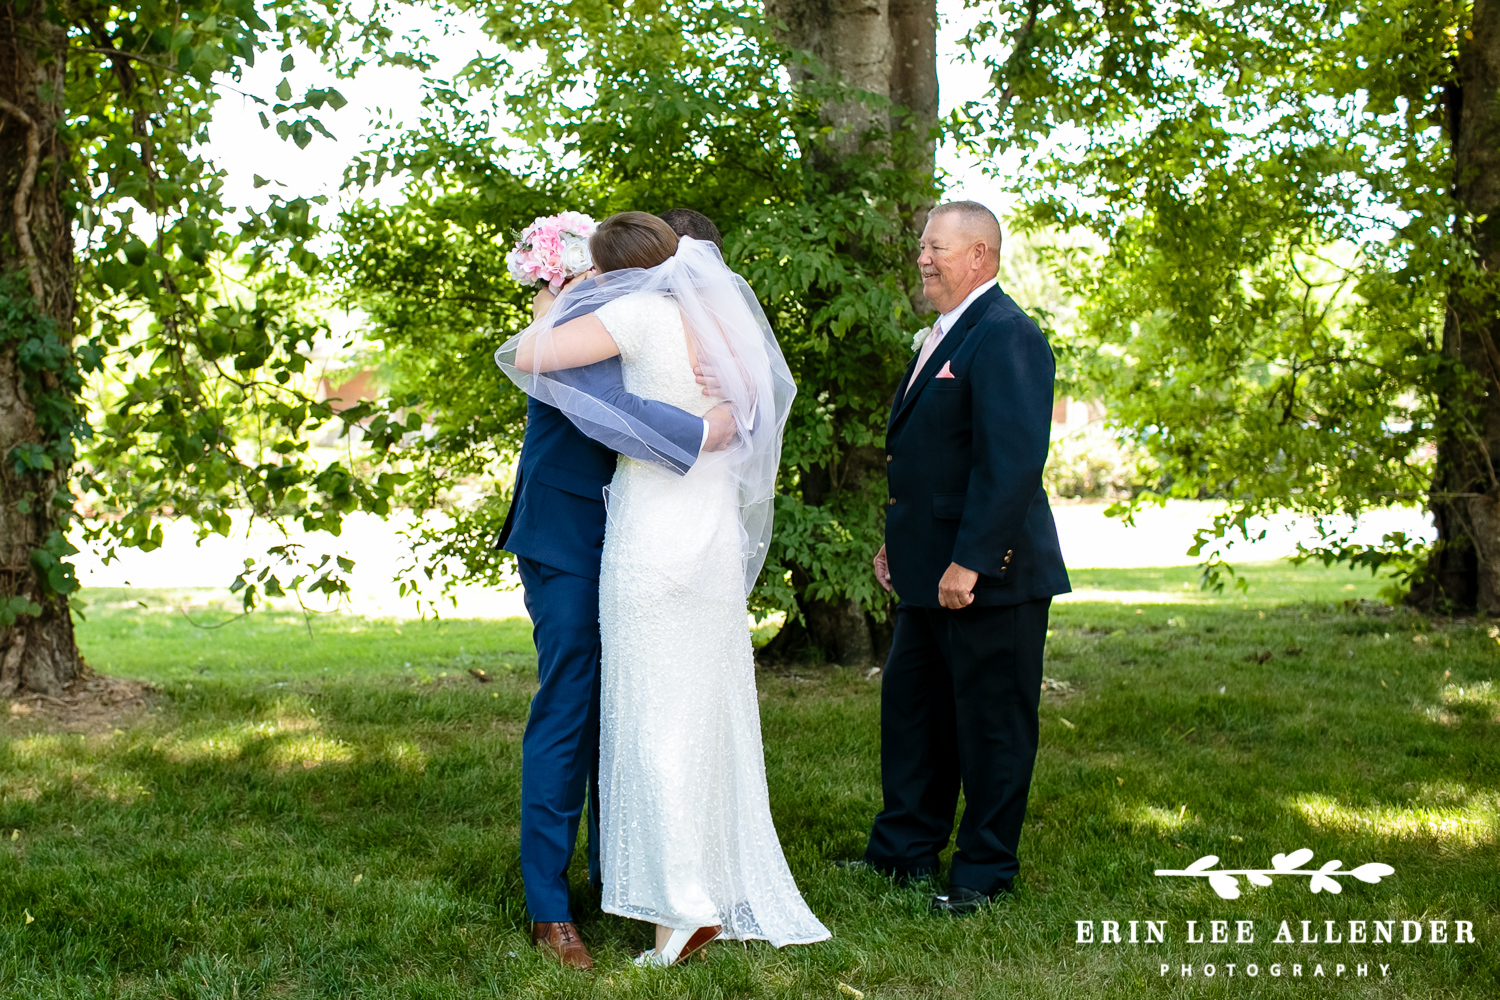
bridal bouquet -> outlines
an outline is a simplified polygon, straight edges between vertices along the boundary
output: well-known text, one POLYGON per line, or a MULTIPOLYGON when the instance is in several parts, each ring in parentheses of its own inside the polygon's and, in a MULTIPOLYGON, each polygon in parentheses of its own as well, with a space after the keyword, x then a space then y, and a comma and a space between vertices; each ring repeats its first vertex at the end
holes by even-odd
POLYGON ((505 258, 511 275, 523 285, 546 282, 555 294, 568 279, 588 270, 592 265, 587 240, 598 224, 589 216, 576 212, 563 212, 547 217, 540 217, 520 233, 513 249, 505 258))

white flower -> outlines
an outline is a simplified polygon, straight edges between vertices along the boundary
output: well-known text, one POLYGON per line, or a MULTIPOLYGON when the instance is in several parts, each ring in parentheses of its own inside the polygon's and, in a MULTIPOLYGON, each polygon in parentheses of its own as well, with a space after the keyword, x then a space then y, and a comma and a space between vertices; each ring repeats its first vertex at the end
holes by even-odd
POLYGON ((587 240, 579 237, 568 236, 564 238, 562 260, 563 268, 571 274, 578 274, 588 270, 592 263, 587 240))
POLYGON ((912 344, 912 350, 916 352, 920 351, 925 342, 934 330, 934 326, 927 326, 918 331, 913 337, 912 344))
POLYGON ((528 273, 522 263, 524 254, 518 250, 514 250, 506 255, 506 261, 509 272, 514 279, 523 284, 528 284, 534 280, 534 276, 528 273))

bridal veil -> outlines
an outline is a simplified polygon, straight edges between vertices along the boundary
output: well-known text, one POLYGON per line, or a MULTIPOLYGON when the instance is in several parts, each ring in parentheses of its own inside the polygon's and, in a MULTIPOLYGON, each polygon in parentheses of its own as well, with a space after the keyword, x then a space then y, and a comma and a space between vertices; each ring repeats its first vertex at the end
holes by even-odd
POLYGON ((683 236, 673 256, 654 268, 609 271, 564 291, 548 313, 502 345, 494 359, 507 376, 527 394, 562 411, 584 434, 617 452, 640 454, 643 446, 663 464, 689 476, 728 474, 736 488, 745 593, 749 593, 764 563, 772 531, 773 501, 784 427, 796 389, 787 363, 758 302, 745 280, 728 268, 714 245, 683 236), (724 451, 688 454, 608 401, 583 389, 564 364, 577 326, 569 321, 594 313, 605 304, 635 294, 662 295, 677 305, 697 364, 717 377, 720 397, 730 405, 739 431, 733 443, 724 451), (518 352, 531 363, 517 367, 518 352))

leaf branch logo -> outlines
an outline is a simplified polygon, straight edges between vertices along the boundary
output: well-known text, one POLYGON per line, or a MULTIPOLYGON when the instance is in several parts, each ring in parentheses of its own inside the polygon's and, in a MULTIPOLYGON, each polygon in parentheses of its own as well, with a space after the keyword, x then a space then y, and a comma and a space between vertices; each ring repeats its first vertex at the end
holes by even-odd
POLYGON ((1220 859, 1213 855, 1203 856, 1183 870, 1159 869, 1154 872, 1156 876, 1206 877, 1217 895, 1225 899, 1237 899, 1241 894, 1237 876, 1242 876, 1256 886, 1271 886, 1273 876, 1284 875, 1310 876, 1309 890, 1315 894, 1325 891, 1334 894, 1341 893, 1343 886, 1337 879, 1346 875, 1374 885, 1393 873, 1395 869, 1383 863, 1370 862, 1349 870, 1342 870, 1342 860, 1330 860, 1317 869, 1304 869, 1299 867, 1314 858, 1312 849, 1302 849, 1290 853, 1274 855, 1271 869, 1245 869, 1239 870, 1213 869, 1220 859))

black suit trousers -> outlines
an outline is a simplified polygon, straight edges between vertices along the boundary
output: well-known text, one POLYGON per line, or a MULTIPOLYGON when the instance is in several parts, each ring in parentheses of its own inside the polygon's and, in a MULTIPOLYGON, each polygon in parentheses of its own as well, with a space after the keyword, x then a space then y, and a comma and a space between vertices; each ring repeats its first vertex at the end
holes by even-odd
POLYGON ((948 882, 988 894, 1008 889, 1019 868, 1017 852, 1038 743, 1038 708, 1050 598, 1008 606, 972 606, 958 610, 898 605, 893 642, 882 678, 881 745, 883 809, 875 819, 864 860, 887 873, 913 875, 933 873, 952 833, 960 789, 965 801, 948 882))

